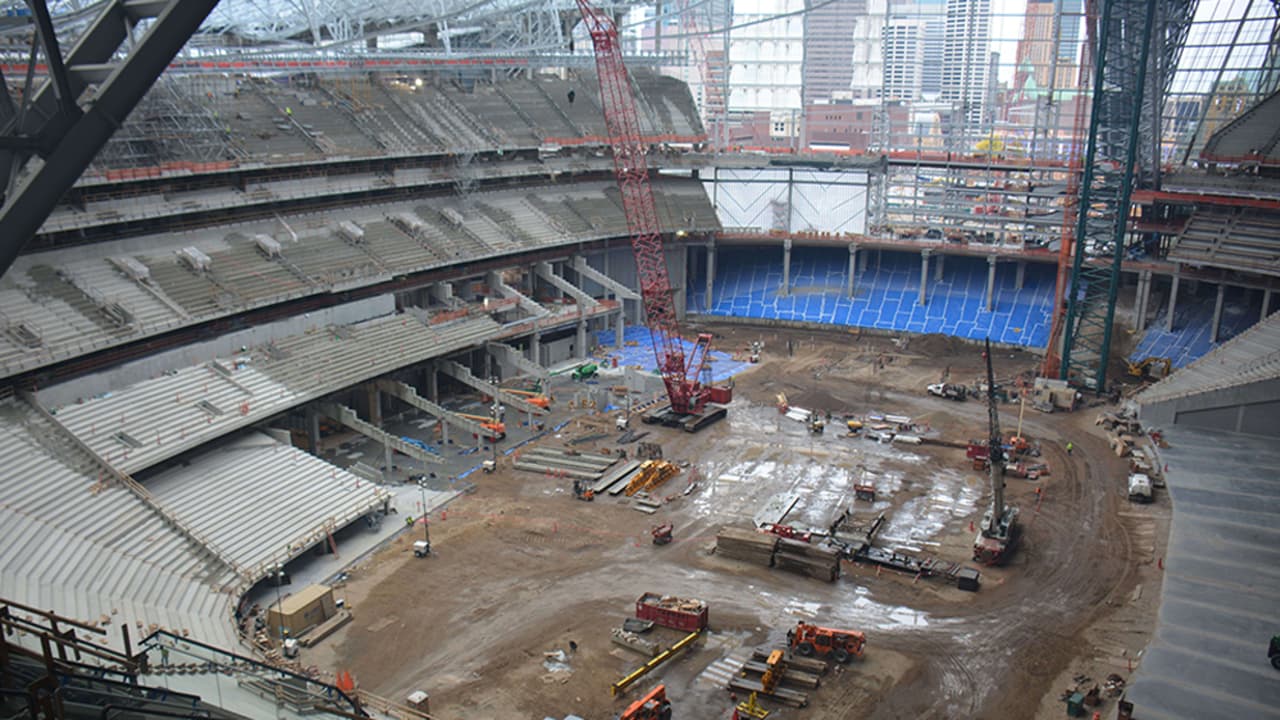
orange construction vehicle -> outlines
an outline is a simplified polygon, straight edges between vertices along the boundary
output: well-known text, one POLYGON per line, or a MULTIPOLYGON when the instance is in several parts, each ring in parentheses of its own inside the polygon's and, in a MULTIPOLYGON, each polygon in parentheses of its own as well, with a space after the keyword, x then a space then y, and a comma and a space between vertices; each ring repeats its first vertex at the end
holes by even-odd
POLYGON ((457 413, 460 417, 477 422, 486 432, 486 439, 493 441, 503 440, 506 436, 504 423, 493 419, 492 417, 457 413))
POLYGON ((550 409, 551 399, 549 396, 536 392, 512 389, 505 389, 506 392, 523 397, 527 403, 543 409, 550 409))
POLYGON ((853 657, 861 657, 866 638, 862 632, 829 628, 805 623, 800 621, 797 626, 788 632, 788 641, 791 648, 801 656, 829 657, 842 664, 849 662, 853 657))
POLYGON ((630 705, 620 716, 619 720, 671 720, 672 716, 671 704, 668 700, 665 693, 665 685, 659 685, 644 696, 630 705))

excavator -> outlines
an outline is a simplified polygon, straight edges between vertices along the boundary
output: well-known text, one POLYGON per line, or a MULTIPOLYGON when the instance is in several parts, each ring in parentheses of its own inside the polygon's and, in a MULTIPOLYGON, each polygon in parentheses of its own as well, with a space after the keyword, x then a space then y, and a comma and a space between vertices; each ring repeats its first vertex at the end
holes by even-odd
POLYGON ((671 704, 668 700, 665 691, 665 685, 659 685, 644 696, 634 702, 619 716, 619 720, 672 720, 672 709, 671 704))
POLYGON ((1157 380, 1168 376, 1172 371, 1172 362, 1170 358, 1164 357, 1149 357, 1137 362, 1128 363, 1127 371, 1129 376, 1142 380, 1152 379, 1157 380))

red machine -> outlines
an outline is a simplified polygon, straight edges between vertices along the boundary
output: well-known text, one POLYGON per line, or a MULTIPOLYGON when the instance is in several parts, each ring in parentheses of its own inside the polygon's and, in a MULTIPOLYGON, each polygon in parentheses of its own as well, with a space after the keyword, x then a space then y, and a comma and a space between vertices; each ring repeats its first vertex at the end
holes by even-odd
POLYGON ((760 529, 761 532, 777 535, 777 536, 806 543, 812 543, 812 533, 798 530, 792 526, 776 524, 765 524, 760 529))
POLYGON ((641 698, 631 704, 620 716, 619 720, 671 720, 672 716, 671 704, 668 700, 665 693, 665 685, 659 685, 641 698))
POLYGON ((673 539, 673 524, 669 522, 655 526, 651 529, 652 541, 654 545, 665 545, 671 543, 673 539))
POLYGON ((708 605, 703 601, 696 599, 685 599, 645 592, 636 602, 636 617, 645 620, 649 620, 659 625, 687 632, 692 632, 707 628, 709 621, 708 605))
MULTIPOLYGON (((661 235, 661 228, 650 182, 646 156, 647 147, 641 134, 633 88, 623 62, 616 24, 608 13, 594 7, 586 0, 576 0, 594 47, 602 107, 637 269, 643 306, 651 334, 658 369, 662 375, 671 405, 643 416, 645 423, 684 427, 685 431, 693 432, 725 417, 725 408, 708 404, 714 388, 702 382, 712 338, 711 334, 699 334, 692 350, 687 356, 681 343, 661 235)), ((717 398, 727 401, 731 396, 727 388, 716 390, 717 398)))

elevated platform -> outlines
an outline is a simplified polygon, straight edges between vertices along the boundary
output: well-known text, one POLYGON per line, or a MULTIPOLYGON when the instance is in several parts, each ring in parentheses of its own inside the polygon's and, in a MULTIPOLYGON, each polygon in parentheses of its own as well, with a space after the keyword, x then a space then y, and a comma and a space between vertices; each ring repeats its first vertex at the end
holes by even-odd
MULTIPOLYGON (((549 248, 576 246, 580 243, 626 236, 626 221, 609 182, 592 182, 526 187, 475 195, 495 213, 468 212, 456 233, 424 216, 418 232, 394 222, 424 206, 434 213, 445 207, 435 200, 350 208, 244 224, 231 233, 224 227, 132 239, 130 246, 108 243, 20 257, 0 283, 0 312, 9 321, 0 328, 0 376, 13 375, 95 351, 139 341, 173 329, 304 297, 313 297, 380 284, 397 277, 549 248), (536 196, 550 212, 579 213, 581 234, 558 233, 550 217, 529 201, 536 196), (177 254, 193 247, 183 261, 177 254)), ((665 178, 653 184, 667 232, 720 229, 701 183, 693 180, 665 178)))
POLYGON ((183 369, 60 408, 50 408, 58 422, 115 467, 131 474, 198 446, 224 434, 261 421, 297 405, 406 366, 481 343, 495 336, 500 326, 484 315, 428 327, 411 315, 395 315, 346 326, 330 326, 280 340, 268 346, 252 348, 248 353, 183 369))
POLYGON ((1194 362, 1216 347, 1253 325, 1260 319, 1260 296, 1245 289, 1229 288, 1225 291, 1218 342, 1212 340, 1212 330, 1216 287, 1204 287, 1193 297, 1181 296, 1176 306, 1172 331, 1167 326, 1168 305, 1166 301, 1157 312, 1128 359, 1136 362, 1152 357, 1165 357, 1170 359, 1174 367, 1181 368, 1194 362))
POLYGON ((379 508, 390 498, 384 490, 299 449, 281 443, 264 434, 252 432, 192 457, 189 461, 146 480, 144 484, 158 502, 186 522, 251 573, 250 581, 268 576, 276 563, 286 562, 328 539, 329 535, 379 508))

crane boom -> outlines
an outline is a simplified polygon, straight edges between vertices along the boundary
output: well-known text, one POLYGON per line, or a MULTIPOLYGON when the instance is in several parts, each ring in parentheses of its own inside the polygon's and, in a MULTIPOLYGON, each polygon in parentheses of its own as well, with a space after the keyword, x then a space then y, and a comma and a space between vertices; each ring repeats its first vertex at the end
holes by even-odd
POLYGON ((711 335, 700 335, 694 349, 687 358, 681 344, 655 200, 650 182, 646 155, 647 149, 641 131, 634 93, 623 60, 616 24, 612 17, 584 0, 575 0, 593 44, 602 106, 637 270, 643 307, 659 371, 663 378, 673 411, 684 416, 702 412, 710 391, 700 380, 708 355, 711 335))
POLYGON ((992 506, 996 510, 994 520, 998 523, 1000 514, 1004 512, 1004 472, 1005 466, 1004 453, 996 400, 990 341, 986 340, 985 348, 988 416, 989 414, 988 463, 993 495, 992 506))

